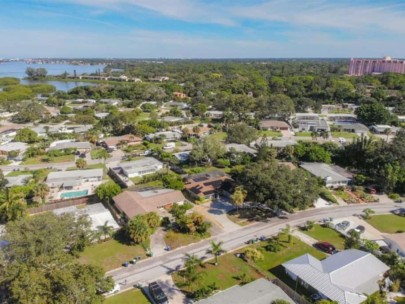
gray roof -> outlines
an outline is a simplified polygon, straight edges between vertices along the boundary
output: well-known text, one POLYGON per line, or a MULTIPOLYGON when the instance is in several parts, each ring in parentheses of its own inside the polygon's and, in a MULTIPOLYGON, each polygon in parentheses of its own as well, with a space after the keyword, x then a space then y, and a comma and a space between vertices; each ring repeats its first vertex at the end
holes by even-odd
POLYGON ((279 299, 285 300, 290 303, 294 303, 294 301, 280 288, 269 281, 265 279, 261 278, 242 286, 238 285, 232 287, 223 291, 219 292, 212 296, 196 303, 201 304, 221 304, 225 303, 234 304, 269 304, 273 301, 279 299))
POLYGON ((344 130, 351 130, 355 132, 356 133, 366 133, 370 130, 363 124, 359 123, 355 123, 345 122, 347 123, 342 122, 338 122, 333 124, 344 130))
POLYGON ((120 163, 120 165, 119 166, 129 174, 138 172, 150 169, 154 169, 158 170, 158 167, 163 166, 163 163, 152 157, 149 157, 133 161, 120 163))
POLYGON ((11 151, 17 151, 24 152, 28 147, 29 146, 25 143, 21 142, 11 142, 0 146, 0 151, 10 152, 11 151))
POLYGON ((6 186, 8 187, 25 185, 27 182, 28 181, 33 177, 32 174, 25 174, 23 175, 13 176, 7 177, 7 176, 5 177, 8 182, 6 186))
MULTIPOLYGON (((325 180, 329 182, 348 182, 351 180, 350 179, 337 172, 337 170, 333 167, 327 164, 323 163, 310 163, 304 162, 300 164, 301 167, 306 170, 312 174, 325 180)), ((345 170, 342 167, 341 170, 345 170)))
POLYGON ((63 143, 59 143, 54 146, 50 147, 49 150, 62 150, 70 148, 83 149, 91 149, 91 144, 88 142, 61 142, 63 143))
POLYGON ((230 149, 234 149, 237 152, 241 152, 250 154, 255 155, 257 151, 255 149, 251 148, 246 145, 242 144, 237 144, 233 143, 231 144, 226 144, 226 149, 228 152, 232 150, 230 149))
POLYGON ((379 290, 378 281, 383 277, 381 277, 389 268, 372 254, 355 249, 351 249, 340 252, 320 261, 315 258, 310 254, 306 254, 283 264, 284 268, 311 286, 330 299, 342 303, 355 304, 363 302, 366 298, 363 294, 371 294, 379 290))
POLYGON ((90 169, 88 170, 74 170, 70 171, 54 172, 49 173, 46 180, 48 184, 49 183, 60 182, 61 180, 64 184, 68 184, 76 180, 80 180, 88 178, 98 177, 102 178, 103 176, 103 169, 90 169))
MULTIPOLYGON (((265 144, 271 147, 282 148, 283 148, 290 145, 297 145, 297 141, 293 138, 287 138, 271 139, 271 137, 267 137, 265 141, 265 144)), ((261 144, 262 139, 259 139, 252 143, 250 144, 261 144)))
POLYGON ((148 140, 157 137, 161 136, 168 140, 176 140, 181 138, 182 137, 182 133, 177 131, 166 131, 162 132, 158 132, 151 134, 147 135, 146 137, 148 140))

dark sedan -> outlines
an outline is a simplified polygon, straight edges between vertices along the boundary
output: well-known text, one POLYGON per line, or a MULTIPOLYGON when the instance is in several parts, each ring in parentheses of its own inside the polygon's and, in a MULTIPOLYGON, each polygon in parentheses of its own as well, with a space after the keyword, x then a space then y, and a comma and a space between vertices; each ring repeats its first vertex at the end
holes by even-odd
POLYGON ((324 252, 329 254, 333 254, 337 253, 337 251, 335 247, 331 244, 327 242, 319 242, 314 244, 314 247, 324 252))

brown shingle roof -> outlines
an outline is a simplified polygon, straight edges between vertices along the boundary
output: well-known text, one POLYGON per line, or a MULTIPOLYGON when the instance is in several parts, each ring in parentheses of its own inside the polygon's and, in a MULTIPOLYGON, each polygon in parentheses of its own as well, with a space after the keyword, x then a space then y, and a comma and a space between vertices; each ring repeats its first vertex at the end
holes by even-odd
POLYGON ((118 195, 113 198, 114 201, 117 208, 121 211, 130 219, 136 215, 143 214, 154 211, 157 211, 157 209, 163 207, 176 203, 183 202, 185 199, 181 191, 169 189, 157 189, 159 190, 137 191, 125 191, 118 195))
POLYGON ((198 196, 205 196, 210 195, 214 193, 221 188, 224 182, 228 182, 232 181, 228 175, 221 171, 210 171, 212 172, 198 174, 188 177, 184 188, 198 196))
POLYGON ((139 142, 140 144, 142 141, 142 139, 136 136, 131 134, 127 134, 127 135, 112 137, 105 138, 103 141, 108 146, 115 146, 121 142, 135 143, 139 142))

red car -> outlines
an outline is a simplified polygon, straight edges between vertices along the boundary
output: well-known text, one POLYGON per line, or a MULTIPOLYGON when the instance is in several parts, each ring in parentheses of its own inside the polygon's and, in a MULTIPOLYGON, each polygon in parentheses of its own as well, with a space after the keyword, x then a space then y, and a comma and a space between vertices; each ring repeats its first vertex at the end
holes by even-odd
POLYGON ((327 242, 319 242, 314 244, 314 247, 324 252, 329 254, 333 254, 337 253, 337 251, 335 247, 329 243, 327 242))

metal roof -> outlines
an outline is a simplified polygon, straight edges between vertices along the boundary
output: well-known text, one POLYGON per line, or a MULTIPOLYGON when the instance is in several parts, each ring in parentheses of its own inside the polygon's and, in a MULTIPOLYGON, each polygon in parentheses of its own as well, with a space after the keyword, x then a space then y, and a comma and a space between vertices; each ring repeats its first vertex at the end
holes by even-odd
POLYGON ((371 294, 379 290, 378 281, 381 277, 389 268, 372 254, 355 249, 351 249, 340 252, 320 261, 309 254, 306 254, 283 264, 284 268, 311 286, 330 299, 342 303, 355 304, 363 302, 366 298, 363 294, 371 294))
POLYGON ((350 181, 350 179, 344 176, 339 173, 331 166, 327 164, 323 163, 315 163, 303 162, 300 164, 300 168, 301 167, 309 172, 314 175, 323 179, 327 179, 327 182, 346 182, 350 181))

